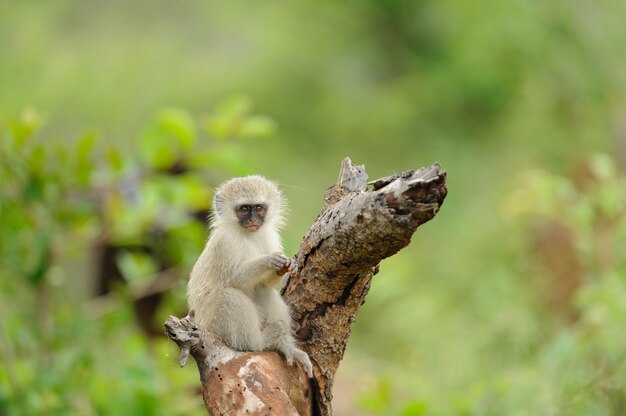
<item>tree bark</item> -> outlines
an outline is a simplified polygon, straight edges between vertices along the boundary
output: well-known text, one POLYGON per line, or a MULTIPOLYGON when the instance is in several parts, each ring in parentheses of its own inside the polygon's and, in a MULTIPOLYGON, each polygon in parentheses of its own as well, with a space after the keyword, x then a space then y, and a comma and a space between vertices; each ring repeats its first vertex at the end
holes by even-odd
POLYGON ((252 353, 234 352, 212 336, 201 338, 190 316, 180 319, 170 316, 165 325, 168 336, 181 347, 181 366, 185 364, 189 352, 196 359, 200 373, 205 404, 212 415, 311 415, 330 416, 334 375, 343 356, 357 311, 364 302, 373 276, 379 269, 379 262, 408 245, 415 228, 436 216, 447 193, 445 173, 437 162, 429 167, 390 176, 369 182, 363 166, 355 166, 347 157, 342 164, 338 182, 326 191, 322 212, 307 232, 296 256, 297 270, 286 279, 281 292, 292 311, 294 330, 302 348, 309 354, 314 366, 314 378, 309 380, 301 366, 291 367, 275 352, 252 353))

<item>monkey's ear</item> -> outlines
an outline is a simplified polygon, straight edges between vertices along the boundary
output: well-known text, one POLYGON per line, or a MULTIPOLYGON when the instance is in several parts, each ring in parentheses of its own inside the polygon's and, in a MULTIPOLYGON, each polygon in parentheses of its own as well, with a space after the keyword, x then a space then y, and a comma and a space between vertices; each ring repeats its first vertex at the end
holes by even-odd
POLYGON ((222 196, 218 193, 217 192, 214 196, 213 201, 213 208, 214 214, 220 215, 222 213, 223 201, 222 196))

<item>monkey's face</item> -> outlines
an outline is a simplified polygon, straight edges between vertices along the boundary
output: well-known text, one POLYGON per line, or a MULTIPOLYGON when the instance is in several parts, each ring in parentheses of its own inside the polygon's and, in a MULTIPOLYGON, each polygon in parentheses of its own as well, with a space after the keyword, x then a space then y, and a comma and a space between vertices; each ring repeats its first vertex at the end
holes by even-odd
POLYGON ((247 204, 239 205, 235 208, 235 212, 241 226, 249 232, 255 232, 262 226, 266 216, 268 208, 267 204, 259 203, 255 204, 247 204))
POLYGON ((213 216, 210 227, 226 226, 235 228, 239 231, 252 233, 258 231, 262 226, 264 230, 277 230, 283 223, 282 211, 284 206, 281 192, 275 183, 260 176, 256 175, 230 179, 216 188, 213 201, 213 216))

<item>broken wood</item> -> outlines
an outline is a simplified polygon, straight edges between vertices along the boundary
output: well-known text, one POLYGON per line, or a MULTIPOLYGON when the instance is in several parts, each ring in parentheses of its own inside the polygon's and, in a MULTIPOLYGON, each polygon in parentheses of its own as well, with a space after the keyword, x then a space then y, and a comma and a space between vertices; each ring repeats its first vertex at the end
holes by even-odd
POLYGON ((213 336, 200 337, 191 316, 180 319, 170 316, 165 325, 168 336, 181 347, 181 366, 186 362, 186 358, 190 353, 198 363, 206 408, 214 415, 263 415, 270 414, 331 416, 332 385, 335 373, 343 356, 356 314, 365 300, 373 275, 378 272, 380 262, 408 245, 415 228, 436 216, 447 194, 446 177, 439 164, 390 176, 369 182, 364 166, 355 166, 347 157, 342 164, 338 182, 326 191, 322 212, 307 232, 295 258, 298 268, 284 283, 281 294, 291 307, 295 332, 301 347, 309 354, 314 366, 314 378, 309 380, 301 366, 291 367, 275 352, 252 353, 237 352, 230 349, 213 336))

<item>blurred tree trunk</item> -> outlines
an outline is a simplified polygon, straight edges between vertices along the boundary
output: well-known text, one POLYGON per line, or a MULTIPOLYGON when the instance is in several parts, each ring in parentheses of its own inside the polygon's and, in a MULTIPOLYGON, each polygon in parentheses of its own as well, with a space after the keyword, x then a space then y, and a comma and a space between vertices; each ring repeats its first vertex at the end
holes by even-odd
POLYGON ((181 319, 170 316, 165 325, 168 336, 181 347, 181 365, 185 364, 190 352, 197 362, 201 378, 204 401, 212 415, 250 415, 254 414, 317 415, 326 416, 332 414, 331 404, 334 375, 343 356, 357 311, 364 302, 373 275, 379 271, 379 261, 394 254, 407 245, 417 227, 433 218, 439 210, 447 192, 444 173, 438 164, 369 182, 373 189, 368 190, 368 179, 363 166, 354 166, 347 157, 343 162, 337 184, 326 190, 323 210, 308 231, 296 256, 298 271, 288 277, 281 292, 293 312, 294 330, 302 348, 308 353, 314 365, 314 378, 309 380, 301 366, 289 367, 279 355, 273 352, 251 353, 233 351, 212 336, 201 338, 191 315, 181 319))

